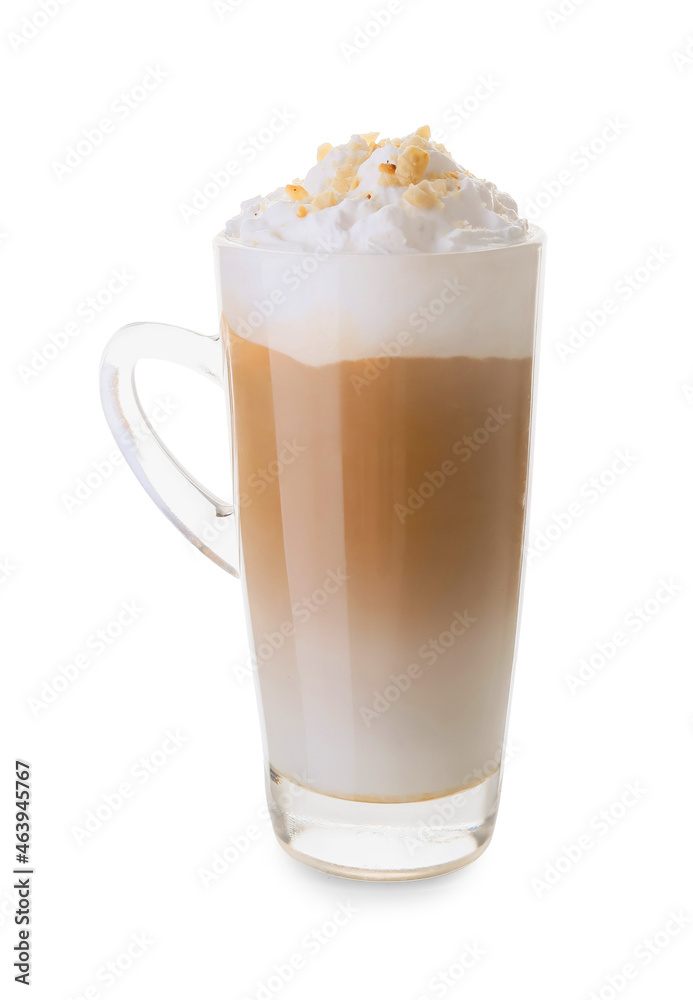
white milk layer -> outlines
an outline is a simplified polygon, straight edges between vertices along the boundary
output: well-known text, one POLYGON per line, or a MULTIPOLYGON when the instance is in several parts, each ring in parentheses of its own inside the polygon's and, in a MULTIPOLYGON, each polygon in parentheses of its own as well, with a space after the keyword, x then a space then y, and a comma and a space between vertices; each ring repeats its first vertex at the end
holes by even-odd
POLYGON ((308 366, 386 356, 528 358, 532 352, 544 234, 534 230, 522 244, 500 248, 448 254, 366 255, 300 254, 246 247, 220 233, 215 242, 220 303, 227 322, 237 335, 291 356, 308 366))

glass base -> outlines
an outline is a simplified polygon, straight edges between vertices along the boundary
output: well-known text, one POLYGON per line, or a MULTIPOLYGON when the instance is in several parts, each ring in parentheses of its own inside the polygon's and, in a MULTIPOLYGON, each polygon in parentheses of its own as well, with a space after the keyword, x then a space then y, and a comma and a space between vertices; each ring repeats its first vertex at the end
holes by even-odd
POLYGON ((339 798, 315 792, 270 769, 267 784, 267 797, 275 833, 280 844, 290 855, 304 864, 323 872, 347 878, 375 881, 397 881, 434 877, 459 869, 478 858, 489 844, 495 823, 500 786, 500 769, 479 783, 441 797, 401 802, 377 802, 339 798))

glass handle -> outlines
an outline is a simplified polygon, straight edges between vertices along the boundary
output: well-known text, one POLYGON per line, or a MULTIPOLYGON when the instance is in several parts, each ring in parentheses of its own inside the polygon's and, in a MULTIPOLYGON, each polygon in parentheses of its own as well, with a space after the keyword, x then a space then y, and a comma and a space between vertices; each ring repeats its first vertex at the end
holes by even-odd
POLYGON ((107 421, 118 445, 134 473, 159 508, 193 544, 234 577, 239 577, 234 505, 222 501, 200 483, 172 455, 157 434, 142 407, 135 384, 135 369, 139 360, 150 359, 169 361, 189 368, 223 387, 221 342, 219 337, 210 337, 182 328, 158 323, 138 323, 125 326, 116 332, 107 345, 102 359, 100 380, 101 398, 107 421))

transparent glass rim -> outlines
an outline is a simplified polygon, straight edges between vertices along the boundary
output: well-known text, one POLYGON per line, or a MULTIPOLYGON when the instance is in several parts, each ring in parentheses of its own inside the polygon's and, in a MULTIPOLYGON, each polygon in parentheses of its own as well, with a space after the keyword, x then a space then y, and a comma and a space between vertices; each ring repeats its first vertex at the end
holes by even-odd
POLYGON ((223 230, 216 234, 213 240, 213 247, 232 248, 258 254, 289 258, 312 256, 316 254, 324 254, 330 258, 351 259, 391 258, 404 259, 436 258, 447 259, 458 257, 462 258, 479 253, 500 253, 528 246, 546 244, 546 232, 534 224, 528 223, 528 237, 521 241, 506 244, 472 247, 468 249, 442 252, 431 252, 421 251, 410 253, 367 253, 331 252, 319 247, 310 250, 304 249, 280 249, 261 246, 252 246, 230 236, 223 230))

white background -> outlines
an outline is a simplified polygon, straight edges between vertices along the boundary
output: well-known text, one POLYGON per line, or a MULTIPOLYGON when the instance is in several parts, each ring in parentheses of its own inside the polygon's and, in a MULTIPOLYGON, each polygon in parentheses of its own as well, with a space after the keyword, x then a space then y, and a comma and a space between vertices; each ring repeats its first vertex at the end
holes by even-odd
MULTIPOLYGON (((689 996, 692 922, 690 760, 693 735, 690 658, 693 353, 690 346, 691 96, 693 89, 693 14, 683 1, 586 0, 579 5, 540 2, 407 0, 366 48, 344 49, 384 1, 332 5, 318 0, 237 0, 218 12, 210 0, 72 0, 47 19, 31 0, 5 0, 0 17, 3 152, 0 263, 4 357, 0 379, 3 433, 0 611, 4 620, 0 840, 0 975, 4 995, 26 995, 12 980, 12 772, 15 755, 33 763, 34 996, 41 999, 253 996, 297 952, 305 967, 277 992, 288 998, 425 997, 639 998, 689 996), (241 678, 247 654, 239 585, 194 550, 163 518, 124 466, 112 467, 114 448, 98 403, 97 362, 110 333, 125 322, 154 318, 213 333, 217 314, 209 241, 242 200, 305 172, 319 143, 374 129, 398 136, 426 122, 441 129, 458 161, 512 193, 549 234, 530 541, 544 549, 529 565, 511 728, 512 747, 496 834, 485 856, 462 873, 420 883, 384 885, 349 882, 304 869, 280 851, 264 818, 261 749, 252 683, 241 678), (31 703, 128 600, 142 608, 132 625, 48 706, 31 703), (231 158, 243 170, 187 223, 181 207, 231 158), (75 829, 125 781, 134 797, 80 844, 75 829), (198 872, 253 825, 257 839, 206 889, 198 872), (106 116, 116 126, 76 168, 61 172, 69 148, 106 116), (138 108, 121 119, 112 106, 144 78, 150 66, 166 75, 138 108), (113 268, 126 270, 128 286, 87 323, 84 301, 106 286, 113 268), (186 740, 144 784, 131 769, 162 746, 170 729, 186 740), (111 987, 98 971, 127 950, 135 934, 144 934, 148 948, 111 987), (558 348, 611 297, 616 311, 570 354, 558 348), (324 947, 301 944, 344 904, 354 915, 324 947), (246 151, 277 107, 294 118, 251 160, 246 151), (677 593, 638 628, 624 619, 656 594, 663 578, 677 593), (438 979, 470 945, 484 954, 449 988, 438 979), (39 371, 26 369, 64 329, 72 321, 79 331, 39 371), (604 665, 572 693, 567 679, 588 658, 604 665), (616 630, 628 640, 608 661, 593 657, 616 630), (586 835, 593 846, 573 863, 562 852, 586 835), (621 475, 607 472, 621 449, 637 459, 621 475), (96 464, 112 474, 92 488, 78 487, 96 464), (671 910, 684 914, 679 935, 664 932, 671 910), (629 781, 640 789, 635 803, 618 805, 629 781), (636 272, 638 287, 626 298, 623 281, 636 272), (609 119, 621 135, 599 138, 609 119), (635 977, 617 978, 629 962, 635 977)), ((167 399, 177 407, 159 429, 199 475, 223 490, 225 449, 221 393, 160 368, 147 374, 146 400, 167 399)))

